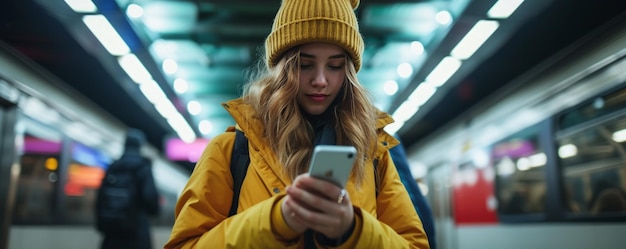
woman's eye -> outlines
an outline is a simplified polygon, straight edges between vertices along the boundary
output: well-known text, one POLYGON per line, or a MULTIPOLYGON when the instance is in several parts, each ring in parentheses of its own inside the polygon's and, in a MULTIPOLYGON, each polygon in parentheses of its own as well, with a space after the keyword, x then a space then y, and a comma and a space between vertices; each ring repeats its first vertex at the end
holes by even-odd
POLYGON ((308 64, 301 64, 300 67, 302 69, 307 69, 312 67, 312 65, 308 64))
POLYGON ((330 65, 329 68, 333 70, 338 70, 343 69, 344 65, 340 65, 336 66, 330 65))

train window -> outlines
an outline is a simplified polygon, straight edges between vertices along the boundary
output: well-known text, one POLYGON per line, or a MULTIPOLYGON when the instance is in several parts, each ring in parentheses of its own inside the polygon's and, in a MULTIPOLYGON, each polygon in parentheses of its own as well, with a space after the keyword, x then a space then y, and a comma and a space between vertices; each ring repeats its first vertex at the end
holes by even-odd
POLYGON ((14 224, 49 224, 54 222, 57 199, 55 195, 57 187, 59 163, 61 157, 62 143, 62 137, 60 133, 54 130, 39 125, 34 122, 26 122, 26 128, 23 134, 23 140, 20 158, 20 174, 18 180, 15 206, 12 220, 14 224))
POLYGON ((626 105, 626 88, 595 99, 590 103, 573 110, 562 115, 559 123, 561 130, 557 133, 558 159, 565 194, 564 198, 568 213, 578 216, 589 216, 593 217, 610 216, 626 216, 626 112, 624 112, 626 105), (576 125, 570 125, 574 119, 576 116, 576 125))
POLYGON ((558 122, 559 129, 564 130, 577 125, 609 115, 613 113, 626 110, 626 87, 617 91, 593 99, 585 103, 579 107, 565 113, 560 117, 558 122))
POLYGON ((66 222, 73 224, 89 224, 93 223, 93 213, 96 197, 97 189, 99 188, 101 179, 104 175, 105 169, 111 160, 107 155, 96 149, 73 141, 70 148, 71 154, 65 181, 63 191, 65 199, 64 204, 64 209, 66 222))
POLYGON ((496 143, 492 146, 491 153, 492 162, 496 171, 496 176, 495 180, 496 188, 496 197, 498 201, 498 214, 503 215, 536 214, 543 214, 545 209, 546 181, 546 173, 544 169, 547 161, 545 151, 539 142, 539 127, 533 126, 496 143))

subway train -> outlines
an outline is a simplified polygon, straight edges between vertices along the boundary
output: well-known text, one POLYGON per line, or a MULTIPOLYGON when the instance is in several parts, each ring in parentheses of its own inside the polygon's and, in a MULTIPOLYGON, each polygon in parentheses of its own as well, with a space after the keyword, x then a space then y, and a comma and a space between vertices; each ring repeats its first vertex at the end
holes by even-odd
POLYGON ((612 23, 596 30, 520 76, 463 114, 407 149, 411 165, 426 172, 421 180, 428 189, 427 199, 432 209, 436 225, 436 237, 439 248, 457 249, 586 248, 622 249, 626 243, 626 113, 626 21, 612 23))
MULTIPOLYGON (((74 248, 79 249, 98 248, 101 239, 94 226, 94 212, 95 194, 107 165, 122 154, 126 126, 85 98, 61 83, 54 77, 0 43, 0 92, 0 217, 0 244, 0 248, 21 249, 44 248, 74 248)), ((146 145, 141 152, 152 160, 153 175, 160 195, 161 215, 152 219, 154 248, 161 248, 168 238, 174 217, 174 205, 190 174, 165 158, 156 148, 146 145)))

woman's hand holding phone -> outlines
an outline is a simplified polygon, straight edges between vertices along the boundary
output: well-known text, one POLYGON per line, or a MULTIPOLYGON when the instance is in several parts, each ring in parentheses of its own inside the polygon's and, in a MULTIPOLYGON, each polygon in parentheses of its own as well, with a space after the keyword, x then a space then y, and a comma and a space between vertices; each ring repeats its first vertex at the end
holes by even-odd
POLYGON ((346 191, 337 185, 329 181, 311 176, 308 174, 304 174, 297 177, 294 181, 292 185, 287 188, 287 195, 283 201, 281 208, 282 214, 287 224, 296 232, 303 232, 308 228, 316 231, 324 235, 328 238, 335 239, 340 237, 350 229, 354 222, 354 212, 350 198, 346 191))

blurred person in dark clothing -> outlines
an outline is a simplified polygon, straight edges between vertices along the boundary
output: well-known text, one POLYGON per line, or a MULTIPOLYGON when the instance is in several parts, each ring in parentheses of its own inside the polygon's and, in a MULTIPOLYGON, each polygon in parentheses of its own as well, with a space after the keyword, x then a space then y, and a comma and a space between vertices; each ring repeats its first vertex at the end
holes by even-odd
POLYGON ((99 190, 96 207, 96 221, 98 229, 104 237, 101 245, 101 249, 120 249, 124 248, 141 249, 151 249, 152 245, 149 218, 159 213, 159 196, 154 181, 151 167, 152 163, 149 159, 141 155, 140 149, 145 142, 145 136, 142 131, 135 129, 129 129, 127 133, 123 155, 116 161, 108 167, 99 190))

